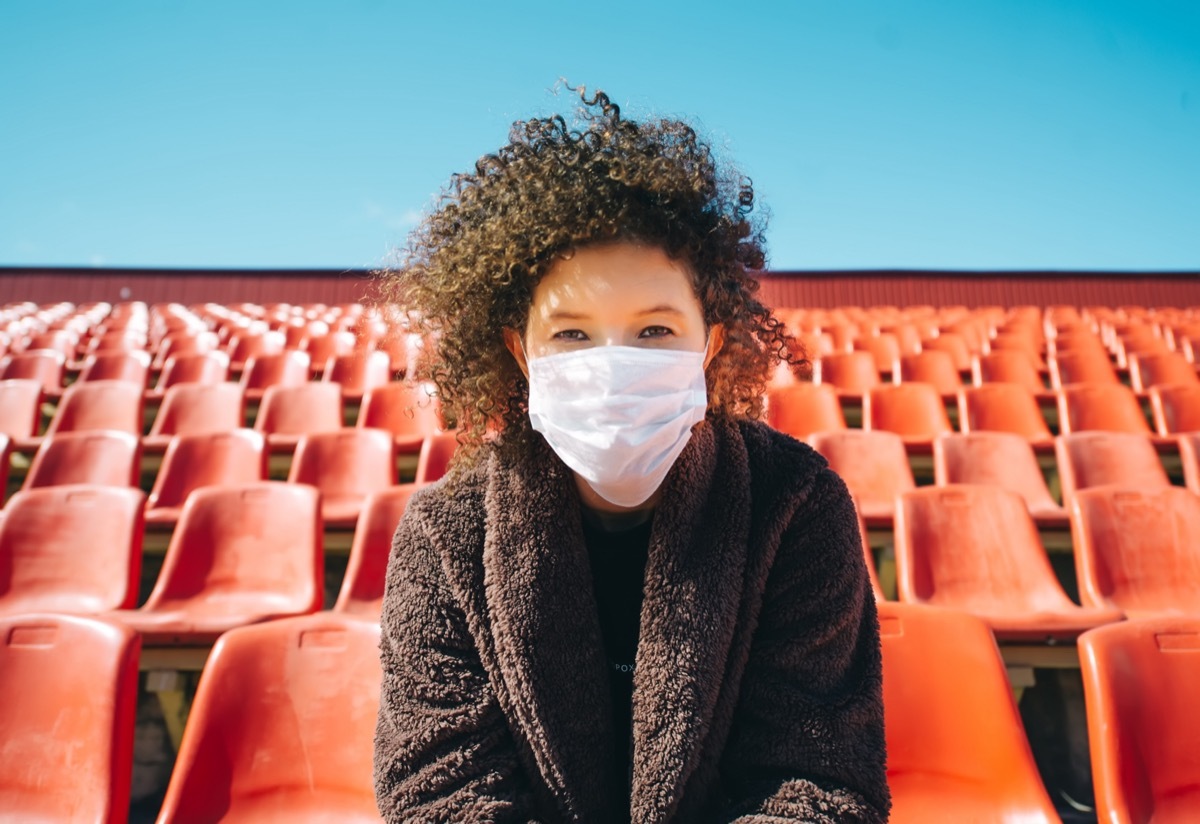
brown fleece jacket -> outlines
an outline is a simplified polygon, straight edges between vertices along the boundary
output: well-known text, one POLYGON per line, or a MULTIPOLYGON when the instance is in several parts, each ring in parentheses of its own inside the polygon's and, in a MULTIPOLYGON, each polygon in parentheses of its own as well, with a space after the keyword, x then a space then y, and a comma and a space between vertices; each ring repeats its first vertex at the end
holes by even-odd
POLYGON ((890 802, 886 776, 878 625, 852 503, 843 483, 810 448, 755 422, 712 419, 700 424, 666 479, 652 528, 634 680, 632 809, 619 798, 606 667, 574 477, 543 442, 525 464, 509 467, 490 457, 478 466, 415 494, 393 542, 382 621, 382 692, 375 746, 376 800, 386 821, 455 822, 885 822, 890 802))

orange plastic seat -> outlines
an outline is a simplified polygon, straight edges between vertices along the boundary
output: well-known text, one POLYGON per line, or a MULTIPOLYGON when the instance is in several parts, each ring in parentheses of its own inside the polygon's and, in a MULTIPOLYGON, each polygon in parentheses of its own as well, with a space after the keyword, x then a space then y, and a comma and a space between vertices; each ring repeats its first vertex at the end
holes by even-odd
POLYGON ((1043 343, 1039 336, 1027 331, 1017 331, 1015 332, 997 332, 987 343, 987 354, 994 354, 1005 353, 1015 356, 1022 356, 1031 367, 1038 371, 1043 365, 1043 343))
POLYGON ((149 433, 143 440, 146 450, 165 450, 173 437, 219 431, 231 431, 242 427, 244 414, 244 395, 240 386, 233 383, 185 383, 168 387, 149 433))
POLYGON ((267 822, 289 821, 362 823, 380 821, 372 781, 372 740, 376 724, 381 679, 378 624, 336 614, 325 613, 232 630, 217 642, 202 674, 158 821, 267 822))
POLYGON ((1200 496, 1179 487, 1142 489, 1110 486, 1076 491, 1071 510, 1072 533, 1081 600, 1086 605, 1120 608, 1130 618, 1191 614, 1200 616, 1200 496))
POLYGON ((818 359, 814 364, 813 379, 814 383, 832 385, 838 393, 844 395, 862 395, 873 387, 880 385, 881 379, 873 357, 867 352, 859 351, 839 352, 818 359))
POLYGON ((829 385, 800 382, 784 387, 774 387, 767 391, 767 422, 776 429, 799 439, 804 439, 814 432, 846 429, 846 424, 836 390, 829 385))
POLYGON ((1040 778, 1008 680, 1005 666, 989 627, 982 620, 962 612, 888 602, 879 604, 888 782, 892 796, 891 824, 961 824, 965 822, 1056 822, 1060 820, 1040 778))
POLYGON ((415 477, 415 482, 419 484, 430 483, 439 479, 446 474, 450 466, 458 446, 457 433, 453 431, 440 432, 427 436, 419 451, 415 477))
POLYGON ((324 369, 328 361, 336 357, 347 355, 354 351, 356 340, 355 334, 345 331, 327 331, 323 334, 311 335, 305 338, 301 348, 309 354, 311 363, 314 369, 324 369))
POLYGON ((894 382, 899 383, 919 382, 931 385, 944 397, 954 397, 962 386, 962 381, 953 359, 949 353, 933 350, 920 352, 922 353, 901 356, 898 360, 898 368, 893 371, 894 382))
MULTIPOLYGON (((157 352, 152 363, 152 368, 159 369, 165 369, 166 362, 172 357, 182 357, 194 354, 200 354, 219 351, 220 343, 218 336, 214 332, 204 331, 190 331, 183 330, 169 333, 159 342, 157 352)), ((228 354, 222 351, 226 364, 228 364, 228 354)))
POLYGON ((228 380, 229 360, 225 353, 217 351, 173 355, 167 359, 155 387, 147 393, 150 397, 162 398, 171 387, 188 383, 211 384, 220 384, 228 380))
POLYGON ((941 396, 933 386, 921 383, 908 383, 897 385, 881 385, 870 390, 863 398, 863 429, 889 431, 900 435, 906 443, 927 443, 940 434, 953 431, 941 396))
POLYGON ((62 352, 55 350, 28 349, 19 353, 7 356, 0 372, 0 379, 7 380, 21 379, 38 381, 46 395, 56 398, 62 394, 66 357, 62 352))
POLYGON ((1200 720, 1195 707, 1196 684, 1200 683, 1200 616, 1130 621, 1082 634, 1079 643, 1097 817, 1101 821, 1134 824, 1190 824, 1200 820, 1200 759, 1200 720))
POLYGON ((1073 351, 1060 352, 1048 362, 1051 387, 1057 389, 1083 384, 1112 385, 1120 385, 1120 381, 1110 359, 1104 349, 1073 351))
POLYGON ((159 577, 144 607, 107 614, 142 633, 148 644, 206 644, 231 628, 275 618, 313 612, 321 607, 323 596, 322 530, 318 491, 306 485, 263 482, 239 487, 207 487, 195 490, 188 498, 170 541, 159 577))
POLYGON ((25 440, 36 437, 40 422, 43 388, 40 382, 27 379, 0 380, 0 432, 15 440, 25 440))
POLYGON ((866 352, 871 355, 877 373, 890 372, 902 352, 899 340, 893 333, 882 332, 857 338, 853 343, 854 350, 866 352))
POLYGON ((246 361, 240 382, 248 400, 257 400, 262 398, 269 387, 289 387, 302 385, 308 381, 311 360, 307 352, 295 350, 287 350, 273 354, 264 354, 252 357, 246 361))
POLYGON ((70 485, 35 489, 14 494, 0 520, 0 614, 8 615, 33 612, 98 613, 134 606, 138 594, 143 534, 142 506, 145 498, 140 489, 70 485))
POLYGON ((1169 486, 1170 481, 1154 446, 1147 437, 1130 433, 1104 432, 1085 432, 1056 437, 1055 451, 1064 506, 1069 508, 1074 494, 1077 490, 1106 485, 1115 485, 1139 488, 1155 488, 1169 486))
POLYGON ((253 427, 266 436, 268 445, 272 450, 294 450, 302 436, 339 430, 343 424, 342 396, 340 386, 334 383, 310 382, 297 385, 267 387, 253 427))
POLYGON ((151 358, 148 352, 137 350, 131 351, 102 351, 89 355, 79 376, 78 382, 105 380, 129 381, 142 390, 146 387, 151 358))
POLYGON ((1157 433, 1164 436, 1188 432, 1200 432, 1200 385, 1183 385, 1155 386, 1150 388, 1149 395, 1153 419, 1157 433))
POLYGON ((350 427, 301 437, 295 451, 288 478, 288 482, 307 484, 317 488, 321 494, 322 519, 327 526, 354 527, 367 495, 389 488, 396 483, 396 458, 391 434, 384 430, 358 427, 350 427))
POLYGON ((962 432, 991 431, 1017 434, 1033 444, 1048 444, 1052 442, 1052 435, 1033 394, 1026 388, 1018 384, 995 382, 972 387, 966 387, 958 393, 959 423, 962 432))
POLYGON ((1200 378, 1197 374, 1195 366, 1180 354, 1175 352, 1165 352, 1153 354, 1135 354, 1130 356, 1129 361, 1130 382, 1133 389, 1139 392, 1146 392, 1153 386, 1187 385, 1200 386, 1200 378))
POLYGON ((370 390, 365 393, 357 422, 358 426, 384 429, 392 433, 399 454, 417 454, 426 437, 441 430, 441 421, 434 388, 431 384, 406 382, 393 382, 370 390))
POLYGON ((1200 432, 1193 432, 1178 436, 1177 441, 1180 454, 1186 488, 1196 494, 1200 495, 1200 432))
POLYGON ((46 437, 61 433, 97 430, 116 430, 140 436, 142 432, 142 388, 130 382, 108 380, 73 384, 65 390, 57 410, 47 427, 46 437))
POLYGON ((939 436, 933 443, 935 483, 940 486, 959 484, 979 484, 1003 488, 1020 495, 1026 503, 1030 514, 1039 526, 1062 527, 1067 525, 1067 513, 1052 498, 1032 447, 1021 435, 1001 432, 976 432, 939 436))
POLYGON ((983 618, 1000 639, 1035 641, 1069 639, 1090 628, 1122 618, 1120 610, 1080 607, 1071 602, 1056 579, 1023 499, 1015 493, 996 486, 958 485, 917 489, 902 494, 896 511, 895 538, 897 588, 900 601, 959 609, 983 618))
POLYGON ((1064 434, 1091 431, 1127 432, 1150 435, 1151 431, 1136 395, 1129 388, 1118 384, 1071 385, 1059 391, 1058 402, 1060 431, 1064 434))
POLYGON ((138 437, 125 432, 102 430, 58 433, 43 439, 29 466, 22 488, 26 489, 73 484, 88 484, 104 486, 137 487, 140 480, 141 447, 138 437))
POLYGON ((99 824, 117 824, 128 820, 138 682, 139 638, 128 630, 95 619, 63 615, 33 614, 0 618, 0 815, 10 822, 95 822, 99 824))
POLYGON ((386 353, 375 350, 357 351, 333 357, 327 360, 322 376, 322 380, 339 384, 344 398, 360 400, 366 391, 385 385, 391 380, 390 360, 386 353))
POLYGON ((939 351, 949 354, 954 368, 959 373, 970 370, 972 365, 971 349, 967 340, 962 334, 954 332, 943 332, 935 337, 926 339, 922 345, 923 351, 939 351))
POLYGON ((421 486, 416 484, 403 484, 370 494, 364 503, 354 533, 345 575, 333 610, 379 621, 385 586, 386 569, 395 532, 412 495, 421 486))
POLYGON ((808 438, 808 443, 825 457, 831 467, 846 483, 868 525, 890 527, 895 513, 895 501, 898 494, 915 488, 915 483, 902 438, 896 434, 883 431, 850 430, 815 433, 808 438))
POLYGON ((199 433, 175 436, 168 446, 152 490, 147 500, 145 518, 148 525, 174 525, 178 520, 188 496, 197 489, 210 486, 242 486, 267 479, 267 454, 264 437, 260 433, 246 429, 232 429, 226 432, 199 433))
POLYGON ((994 351, 989 354, 977 356, 973 360, 972 367, 973 383, 977 386, 998 382, 1019 384, 1036 396, 1042 395, 1047 391, 1036 365, 1026 353, 1018 351, 994 351))
POLYGON ((231 335, 225 351, 230 360, 230 370, 238 374, 246 369, 252 359, 281 354, 286 344, 286 337, 283 332, 267 331, 247 331, 231 335))
POLYGON ((864 558, 870 580, 872 592, 876 602, 882 602, 887 599, 880 582, 874 556, 870 546, 868 529, 865 518, 856 500, 855 506, 859 527, 860 539, 863 550, 864 558))

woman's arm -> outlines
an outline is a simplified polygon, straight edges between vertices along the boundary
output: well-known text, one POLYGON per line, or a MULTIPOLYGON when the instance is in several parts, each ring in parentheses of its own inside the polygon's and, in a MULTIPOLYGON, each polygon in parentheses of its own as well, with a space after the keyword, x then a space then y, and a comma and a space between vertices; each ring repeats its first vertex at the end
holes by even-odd
POLYGON ((872 823, 886 821, 890 800, 886 779, 881 657, 877 614, 865 567, 854 505, 841 479, 827 468, 816 477, 809 496, 785 531, 766 583, 760 620, 751 645, 737 709, 723 761, 722 772, 735 801, 724 818, 742 824, 791 821, 872 823))
POLYGON ((382 686, 374 752, 375 791, 380 810, 387 822, 413 821, 506 822, 529 821, 532 802, 511 734, 482 666, 462 612, 446 582, 437 554, 420 528, 418 518, 405 517, 396 534, 389 563, 381 627, 382 686))

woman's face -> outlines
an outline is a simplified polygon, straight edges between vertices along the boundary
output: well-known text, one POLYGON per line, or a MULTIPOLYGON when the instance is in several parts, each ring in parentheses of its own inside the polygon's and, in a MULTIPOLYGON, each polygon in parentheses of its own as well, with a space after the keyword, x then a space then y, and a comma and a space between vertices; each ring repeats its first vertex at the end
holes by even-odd
POLYGON ((687 269, 658 248, 626 242, 613 242, 582 247, 569 257, 557 260, 534 289, 524 341, 515 330, 505 329, 505 342, 527 376, 526 357, 533 358, 597 346, 613 345, 706 352, 705 367, 721 346, 722 332, 720 325, 705 328, 702 309, 687 269))

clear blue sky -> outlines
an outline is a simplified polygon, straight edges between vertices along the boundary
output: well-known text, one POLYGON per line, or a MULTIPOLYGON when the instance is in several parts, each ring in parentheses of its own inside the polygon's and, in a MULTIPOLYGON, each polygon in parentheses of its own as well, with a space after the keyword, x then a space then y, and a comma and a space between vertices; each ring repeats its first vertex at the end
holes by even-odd
POLYGON ((1193 0, 803 0, 772 2, 395 2, 364 0, 338 2, 1 0, 0 5, 0 265, 52 264, 211 267, 372 267, 380 264, 453 173, 504 143, 511 120, 571 106, 549 91, 559 77, 605 89, 632 115, 678 115, 692 119, 749 175, 769 210, 772 269, 886 267, 925 268, 1200 269, 1200 2, 1193 0))

